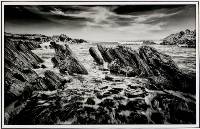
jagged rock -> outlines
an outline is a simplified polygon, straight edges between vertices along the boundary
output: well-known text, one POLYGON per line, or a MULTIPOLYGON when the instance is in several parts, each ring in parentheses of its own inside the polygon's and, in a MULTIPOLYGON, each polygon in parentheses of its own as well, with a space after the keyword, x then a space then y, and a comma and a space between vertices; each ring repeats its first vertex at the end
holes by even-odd
POLYGON ((60 41, 64 42, 64 41, 68 39, 68 37, 66 35, 62 34, 59 36, 60 41))
POLYGON ((110 54, 107 48, 104 47, 100 45, 97 45, 98 49, 100 52, 105 62, 109 62, 110 63, 113 59, 110 54))
POLYGON ((94 47, 90 47, 89 51, 90 55, 94 58, 95 62, 100 65, 103 65, 103 60, 99 54, 97 52, 94 47))
POLYGON ((69 47, 68 45, 63 46, 55 43, 56 42, 51 42, 52 47, 55 49, 55 56, 56 57, 52 58, 52 62, 54 63, 54 67, 58 67, 62 73, 63 73, 67 72, 68 74, 73 75, 74 73, 79 74, 88 74, 87 70, 85 68, 78 60, 72 52, 72 51, 69 47))
POLYGON ((65 83, 66 83, 66 80, 56 75, 54 72, 47 70, 46 72, 45 70, 44 76, 45 74, 44 81, 44 82, 47 87, 47 89, 52 90, 58 89, 62 89, 63 88, 65 83))
POLYGON ((149 76, 153 74, 151 70, 147 64, 142 60, 137 52, 127 47, 123 46, 118 46, 115 48, 105 48, 99 45, 99 50, 102 51, 101 53, 104 58, 105 61, 109 59, 108 63, 109 62, 110 62, 108 66, 110 70, 111 73, 120 74, 122 74, 128 76, 149 76), (104 53, 107 52, 109 53, 109 55, 107 59, 107 55, 104 53))
MULTIPOLYGON (((152 106, 155 110, 160 111, 165 111, 163 115, 164 115, 168 122, 175 124, 179 123, 183 124, 188 123, 195 123, 195 115, 196 113, 195 106, 196 108, 195 103, 189 102, 188 102, 185 100, 174 96, 169 94, 163 95, 158 94, 152 101, 152 106), (158 109, 159 108, 161 109, 158 109)), ((156 122, 157 120, 154 118, 152 119, 156 122)))
POLYGON ((121 63, 118 59, 115 59, 115 60, 111 62, 108 66, 108 68, 109 68, 111 73, 116 74, 120 74, 125 75, 129 77, 130 76, 136 76, 136 75, 132 67, 126 66, 121 63))
POLYGON ((4 66, 5 73, 5 77, 9 83, 6 83, 5 86, 7 89, 5 92, 6 96, 10 99, 5 103, 9 103, 11 99, 13 101, 17 99, 17 97, 21 96, 27 84, 28 84, 37 78, 39 76, 30 68, 33 68, 33 64, 38 64, 42 62, 42 61, 38 56, 31 52, 31 50, 27 47, 21 43, 16 42, 12 42, 10 39, 5 40, 5 68, 4 66))
POLYGON ((46 84, 45 83, 44 79, 42 77, 38 77, 36 80, 36 83, 39 89, 48 90, 48 88, 46 84))
POLYGON ((99 45, 98 47, 105 61, 108 60, 107 55, 106 56, 105 52, 109 52, 110 55, 108 57, 113 57, 109 59, 108 69, 109 67, 111 73, 116 74, 121 74, 127 76, 137 76, 144 77, 148 78, 153 85, 158 88, 163 88, 182 91, 184 92, 195 93, 195 73, 194 75, 186 73, 180 70, 176 64, 169 55, 164 54, 159 52, 155 49, 149 46, 143 46, 139 48, 139 54, 135 51, 130 48, 123 46, 118 46, 114 48, 106 48, 102 46, 99 45))
POLYGON ((39 68, 40 63, 44 61, 31 51, 32 47, 32 46, 27 47, 27 45, 23 42, 12 41, 12 40, 7 38, 5 41, 5 56, 4 62, 5 82, 4 89, 5 87, 4 96, 5 108, 10 105, 13 106, 9 112, 4 112, 8 114, 8 116, 6 119, 7 122, 9 122, 9 119, 13 117, 19 112, 23 110, 24 104, 28 98, 32 96, 32 92, 34 91, 43 90, 53 90, 57 88, 62 88, 66 82, 66 81, 61 79, 51 71, 46 71, 45 73, 45 77, 43 78, 39 77, 36 72, 31 69, 35 68, 39 68))
MULTIPOLYGON (((195 104, 186 100, 169 94, 149 93, 154 97, 147 102, 146 100, 148 95, 144 96, 140 96, 130 99, 121 95, 124 88, 113 88, 109 90, 110 95, 106 97, 100 98, 93 96, 93 90, 73 89, 66 89, 63 91, 53 91, 35 92, 26 104, 25 108, 21 111, 8 122, 8 124, 57 124, 55 123, 63 124, 67 121, 72 122, 69 124, 133 124, 154 124, 152 123, 161 124, 166 122, 176 124, 180 123, 184 124, 189 123, 195 123, 195 104), (95 101, 96 98, 101 99, 101 101, 95 101), (187 115, 181 117, 182 114, 187 115)), ((97 93, 102 92, 98 91, 97 93)))
POLYGON ((187 30, 179 32, 180 33, 172 34, 163 39, 163 43, 162 41, 161 45, 177 45, 181 47, 188 47, 195 48, 196 46, 196 30, 192 31, 191 31, 187 29, 187 30))
POLYGON ((87 43, 87 41, 82 39, 73 39, 64 34, 60 34, 62 35, 54 35, 52 38, 53 40, 59 42, 57 41, 66 42, 72 44, 86 43, 87 43))
MULTIPOLYGON (((161 76, 163 76, 158 79, 161 79, 159 83, 163 80, 166 80, 170 82, 166 83, 169 85, 166 87, 167 88, 175 90, 180 90, 184 92, 196 93, 195 92, 195 76, 192 76, 187 74, 180 70, 173 60, 172 61, 171 57, 165 54, 159 52, 155 49, 151 47, 146 46, 142 46, 139 50, 140 57, 143 59, 153 72, 155 77, 156 75, 157 77, 161 76), (161 78, 166 78, 164 79, 161 78)), ((166 84, 164 83, 162 84, 158 84, 161 86, 166 84)), ((155 78, 154 81, 156 81, 155 78)), ((165 82, 167 81, 162 81, 165 82)))

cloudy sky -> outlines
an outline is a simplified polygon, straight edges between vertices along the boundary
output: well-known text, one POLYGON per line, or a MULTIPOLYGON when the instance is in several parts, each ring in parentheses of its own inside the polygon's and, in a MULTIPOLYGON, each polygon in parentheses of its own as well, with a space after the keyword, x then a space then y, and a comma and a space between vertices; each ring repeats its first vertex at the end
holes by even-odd
POLYGON ((178 32, 182 30, 189 29, 195 29, 195 5, 103 5, 99 6, 75 5, 25 5, 5 5, 4 11, 5 25, 5 31, 15 33, 39 33, 49 35, 59 34, 63 33, 68 35, 74 38, 83 38, 88 40, 103 41, 128 40, 132 40, 155 39, 153 40, 161 39, 169 35, 169 34, 178 32))

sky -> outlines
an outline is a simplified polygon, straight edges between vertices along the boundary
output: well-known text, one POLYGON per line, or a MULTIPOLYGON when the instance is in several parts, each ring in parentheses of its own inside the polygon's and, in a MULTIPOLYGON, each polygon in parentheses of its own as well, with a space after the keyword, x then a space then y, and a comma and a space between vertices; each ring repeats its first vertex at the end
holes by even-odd
POLYGON ((196 12, 195 5, 4 5, 5 32, 18 33, 30 33, 50 35, 54 35, 65 34, 73 38, 82 38, 86 40, 99 41, 121 41, 144 40, 158 40, 164 38, 172 33, 176 33, 183 30, 188 29, 195 30, 195 24, 196 12))

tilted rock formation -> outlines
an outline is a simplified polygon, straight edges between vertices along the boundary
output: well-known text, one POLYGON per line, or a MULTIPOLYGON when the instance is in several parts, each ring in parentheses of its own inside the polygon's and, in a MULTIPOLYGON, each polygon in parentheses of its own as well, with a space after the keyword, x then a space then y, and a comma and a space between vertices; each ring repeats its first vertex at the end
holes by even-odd
POLYGON ((95 62, 100 65, 103 65, 103 60, 99 54, 97 52, 94 47, 90 47, 89 51, 90 55, 94 58, 95 62))
POLYGON ((55 49, 55 56, 56 57, 52 58, 52 61, 54 65, 54 67, 58 67, 59 68, 61 73, 65 73, 66 72, 71 75, 75 74, 73 73, 80 74, 88 74, 87 70, 85 68, 78 60, 72 52, 72 51, 67 44, 65 46, 54 43, 56 42, 51 42, 51 46, 55 49))
MULTIPOLYGON (((26 44, 16 41, 14 42, 7 39, 5 42, 5 52, 4 67, 5 77, 4 81, 5 115, 5 124, 14 125, 33 125, 37 124, 41 125, 60 124, 163 124, 167 123, 172 124, 195 124, 196 120, 195 80, 195 76, 184 73, 178 68, 170 56, 164 54, 151 47, 145 46, 140 47, 139 50, 133 50, 127 47, 121 46, 113 48, 108 48, 98 45, 98 49, 102 55, 104 61, 109 62, 109 69, 112 74, 106 74, 102 78, 98 76, 92 80, 88 79, 84 81, 88 76, 81 77, 83 75, 71 76, 74 80, 67 89, 68 75, 64 77, 49 70, 44 71, 44 76, 38 76, 33 69, 40 67, 42 61, 38 56, 31 52, 32 47, 26 46, 26 44), (76 87, 72 87, 74 82, 78 85, 75 81, 75 77, 82 81, 84 88, 76 87), (119 74, 126 75, 121 77, 119 74), (129 79, 125 76, 131 76, 129 79)), ((81 71, 86 71, 75 57, 71 49, 67 46, 59 45, 52 42, 51 45, 55 50, 56 54, 52 59, 54 66, 59 68, 61 72, 78 73, 81 71)), ((98 52, 92 50, 93 54, 98 52)))
POLYGON ((187 29, 187 30, 179 32, 179 33, 169 35, 168 37, 164 38, 162 43, 160 44, 163 45, 177 45, 183 47, 190 47, 195 48, 196 46, 196 30, 192 31, 187 29))
POLYGON ((113 60, 109 52, 108 53, 108 49, 100 45, 97 45, 98 49, 100 52, 104 60, 104 61, 109 63, 113 60))
POLYGON ((118 46, 115 48, 106 48, 100 45, 98 45, 98 47, 101 53, 104 58, 105 61, 110 62, 109 66, 111 73, 122 74, 126 75, 127 76, 146 76, 151 75, 153 74, 148 65, 142 60, 137 52, 127 47, 122 46, 118 46))
POLYGON ((5 38, 4 60, 4 74, 5 78, 4 89, 4 102, 5 110, 9 105, 9 112, 5 111, 5 115, 8 116, 4 119, 6 124, 9 120, 11 116, 12 117, 18 113, 16 112, 18 112, 23 109, 24 102, 31 96, 33 91, 44 90, 53 90, 58 89, 63 87, 66 82, 67 81, 59 77, 54 73, 50 71, 47 71, 44 73, 45 77, 43 78, 38 76, 38 74, 32 69, 37 68, 39 68, 41 63, 44 61, 30 50, 31 48, 26 46, 23 42, 18 42, 16 41, 14 42, 9 39, 5 38))
POLYGON ((36 79, 38 76, 31 68, 39 67, 38 63, 39 64, 42 63, 42 59, 41 59, 36 55, 30 51, 27 47, 22 44, 13 42, 9 40, 6 39, 5 42, 5 60, 4 58, 5 65, 5 69, 4 67, 5 73, 5 77, 8 83, 5 84, 5 99, 9 98, 7 99, 10 99, 4 101, 9 104, 11 102, 9 100, 16 100, 22 93, 24 88, 26 87, 26 83, 36 79))
MULTIPOLYGON (((195 93, 196 80, 194 75, 189 75, 180 70, 173 60, 172 61, 171 57, 165 54, 159 52, 155 49, 151 47, 144 46, 139 49, 139 53, 141 57, 145 62, 150 67, 154 74, 153 75, 157 77, 162 77, 166 78, 169 82, 168 83, 170 89, 179 90, 184 92, 188 92, 195 93)), ((168 87, 164 87, 162 88, 166 88, 168 87)))
POLYGON ((156 85, 160 88, 178 90, 195 94, 195 76, 187 74, 180 70, 173 60, 172 61, 171 57, 165 54, 159 52, 155 49, 151 47, 147 46, 143 46, 139 48, 139 53, 135 51, 130 48, 123 46, 118 46, 115 48, 106 48, 102 46, 99 45, 98 47, 105 61, 109 61, 110 62, 108 66, 110 70, 111 73, 118 74, 122 74, 126 76, 137 76, 149 78, 152 82, 152 83, 156 85))

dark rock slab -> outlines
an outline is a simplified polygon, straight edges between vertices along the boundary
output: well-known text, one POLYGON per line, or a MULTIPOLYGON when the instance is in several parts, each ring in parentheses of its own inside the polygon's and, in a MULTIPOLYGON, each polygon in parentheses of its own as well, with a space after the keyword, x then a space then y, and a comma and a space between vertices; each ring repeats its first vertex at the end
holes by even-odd
POLYGON ((103 65, 103 60, 99 54, 97 52, 94 47, 90 47, 89 51, 90 55, 94 58, 95 62, 100 65, 103 65))
MULTIPOLYGON (((138 52, 128 47, 124 46, 118 46, 114 48, 106 48, 100 45, 98 45, 99 51, 101 52, 102 56, 105 61, 109 62, 108 69, 109 67, 111 74, 124 75, 130 77, 138 76, 141 77, 147 78, 149 79, 151 84, 158 88, 163 89, 168 89, 181 91, 190 93, 195 94, 195 88, 196 84, 195 78, 195 74, 187 73, 183 72, 176 64, 169 55, 159 52, 154 48, 149 46, 143 46, 139 48, 138 52), (109 51, 109 56, 105 53, 109 51)), ((112 78, 109 79, 112 80, 112 78)))
POLYGON ((100 52, 105 62, 109 62, 110 63, 113 59, 107 48, 106 48, 101 45, 97 45, 98 49, 100 52))
POLYGON ((104 58, 105 61, 109 62, 109 66, 110 70, 112 73, 121 74, 128 76, 149 76, 153 74, 152 71, 148 65, 141 59, 139 54, 135 51, 128 47, 122 46, 118 46, 115 48, 105 48, 102 46, 98 45, 99 50, 104 58), (109 54, 109 55, 105 53, 108 52, 109 54))
POLYGON ((60 70, 60 72, 64 73, 66 72, 71 75, 75 74, 73 73, 80 74, 88 74, 87 70, 85 68, 78 60, 75 56, 72 51, 69 47, 68 45, 63 46, 63 45, 56 44, 55 42, 51 42, 52 47, 55 49, 55 57, 52 58, 52 62, 54 63, 54 67, 58 67, 60 70))
POLYGON ((48 88, 49 90, 62 89, 63 88, 65 83, 66 83, 66 80, 60 77, 53 72, 48 70, 46 72, 45 70, 44 76, 45 74, 44 80, 45 82, 43 83, 45 83, 47 87, 50 87, 48 88))
MULTIPOLYGON (((195 119, 196 114, 195 103, 191 102, 188 102, 183 99, 177 97, 169 94, 163 95, 158 94, 155 98, 154 98, 152 102, 152 106, 155 110, 159 111, 161 109, 162 112, 163 110, 164 115, 168 122, 175 124, 179 123, 183 124, 188 123, 195 123, 195 119), (159 107, 160 109, 157 108, 159 107)), ((163 117, 158 114, 154 114, 153 115, 152 117, 155 117, 155 115, 158 117, 163 117)), ((160 122, 155 118, 152 119, 156 122, 160 122)))
MULTIPOLYGON (((155 49, 151 47, 146 46, 142 46, 139 50, 140 57, 143 59, 153 72, 155 77, 156 75, 157 77, 153 79, 155 83, 162 83, 162 81, 164 86, 165 85, 167 84, 164 82, 168 82, 168 87, 166 87, 164 88, 176 90, 180 90, 184 92, 195 93, 196 86, 195 81, 195 76, 185 73, 181 70, 180 70, 176 64, 169 55, 164 54, 159 52, 155 49), (163 77, 160 77, 161 76, 163 77)), ((161 86, 163 84, 158 84, 161 86)))

